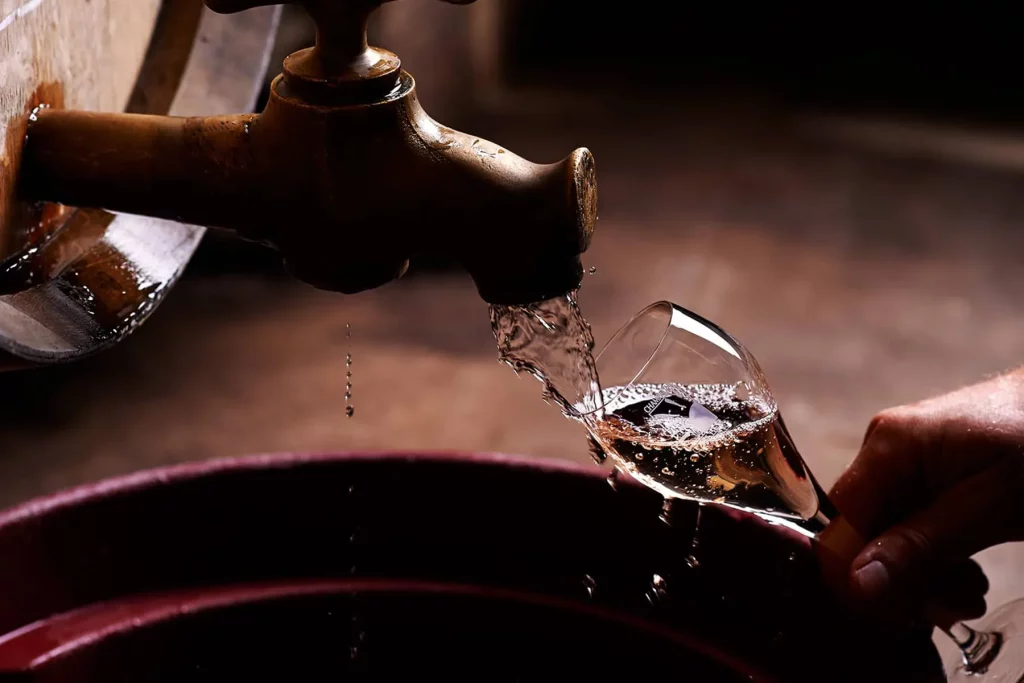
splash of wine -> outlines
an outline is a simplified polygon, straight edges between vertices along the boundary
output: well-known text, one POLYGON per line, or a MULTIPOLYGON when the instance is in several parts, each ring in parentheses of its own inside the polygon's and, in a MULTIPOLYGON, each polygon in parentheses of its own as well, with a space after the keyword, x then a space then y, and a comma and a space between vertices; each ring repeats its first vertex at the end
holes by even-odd
POLYGON ((558 406, 566 417, 578 420, 582 413, 598 409, 603 398, 593 355, 594 339, 590 325, 582 315, 574 292, 524 306, 492 305, 490 309, 491 326, 499 349, 499 360, 513 368, 516 373, 525 372, 539 380, 544 385, 543 398, 558 406))

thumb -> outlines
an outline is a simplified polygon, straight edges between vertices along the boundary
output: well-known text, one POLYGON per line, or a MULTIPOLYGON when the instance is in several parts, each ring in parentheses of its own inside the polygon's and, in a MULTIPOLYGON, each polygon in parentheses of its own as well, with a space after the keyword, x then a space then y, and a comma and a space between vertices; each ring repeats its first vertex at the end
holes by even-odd
POLYGON ((1014 456, 1001 459, 988 468, 948 489, 927 508, 883 533, 858 554, 852 565, 851 587, 855 595, 870 602, 921 600, 928 584, 925 579, 944 566, 967 558, 988 547, 1015 539, 1021 515, 1019 495, 1024 464, 1024 458, 1014 456))

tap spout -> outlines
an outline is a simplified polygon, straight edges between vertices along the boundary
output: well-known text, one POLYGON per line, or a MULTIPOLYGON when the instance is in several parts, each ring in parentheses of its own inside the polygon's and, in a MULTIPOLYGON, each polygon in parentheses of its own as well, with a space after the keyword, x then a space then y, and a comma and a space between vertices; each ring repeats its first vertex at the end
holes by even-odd
POLYGON ((293 274, 316 287, 349 293, 376 287, 401 275, 413 257, 433 252, 453 256, 472 275, 481 296, 490 303, 528 303, 571 291, 582 281, 580 255, 588 246, 596 218, 596 185, 593 156, 582 147, 555 164, 535 164, 481 138, 454 131, 433 121, 417 102, 412 76, 400 71, 392 89, 371 103, 311 102, 282 76, 275 80, 263 114, 205 118, 174 118, 40 109, 32 118, 23 150, 20 187, 24 198, 145 215, 229 230, 279 249, 293 274))

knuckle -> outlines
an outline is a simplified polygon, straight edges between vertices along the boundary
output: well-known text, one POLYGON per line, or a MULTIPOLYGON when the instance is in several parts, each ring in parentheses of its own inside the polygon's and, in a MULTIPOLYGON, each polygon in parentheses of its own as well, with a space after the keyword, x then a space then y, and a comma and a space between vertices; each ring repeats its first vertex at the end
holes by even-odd
POLYGON ((913 406, 901 406, 882 411, 873 417, 865 436, 864 445, 866 449, 882 456, 928 441, 931 427, 928 417, 913 406))
POLYGON ((894 530, 889 540, 889 550, 888 554, 892 555, 898 566, 919 570, 923 569, 929 564, 929 559, 933 557, 935 552, 935 545, 933 539, 923 530, 915 527, 905 526, 894 530))
POLYGON ((900 409, 889 409, 879 413, 871 420, 865 439, 865 444, 870 450, 882 455, 889 453, 902 437, 906 424, 906 420, 900 409))

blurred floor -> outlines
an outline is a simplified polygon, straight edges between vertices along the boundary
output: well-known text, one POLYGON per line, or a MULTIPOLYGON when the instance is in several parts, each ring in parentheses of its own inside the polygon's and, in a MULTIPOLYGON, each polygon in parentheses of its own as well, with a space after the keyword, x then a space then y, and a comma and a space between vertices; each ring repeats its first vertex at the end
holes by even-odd
MULTIPOLYGON (((670 298, 718 322, 745 342, 761 360, 801 450, 826 486, 853 456, 873 412, 947 390, 1019 364, 1024 346, 1024 273, 1019 266, 1024 218, 1024 176, 945 162, 900 160, 805 139, 791 121, 750 106, 734 108, 731 116, 692 108, 634 118, 628 107, 564 112, 553 107, 481 121, 475 130, 530 158, 553 161, 578 145, 589 145, 598 157, 602 217, 585 265, 597 267, 580 294, 600 344, 633 312, 655 299, 670 298)), ((119 348, 75 366, 1 377, 0 505, 55 489, 144 467, 195 459, 284 450, 453 448, 508 451, 589 462, 582 433, 540 400, 540 385, 497 364, 485 307, 464 274, 426 273, 353 298, 323 294, 293 283, 249 275, 188 277, 146 326, 119 348), (355 416, 347 420, 344 411, 346 324, 351 322, 355 416)), ((996 604, 1023 591, 1024 556, 1012 547, 986 554, 996 604)))

